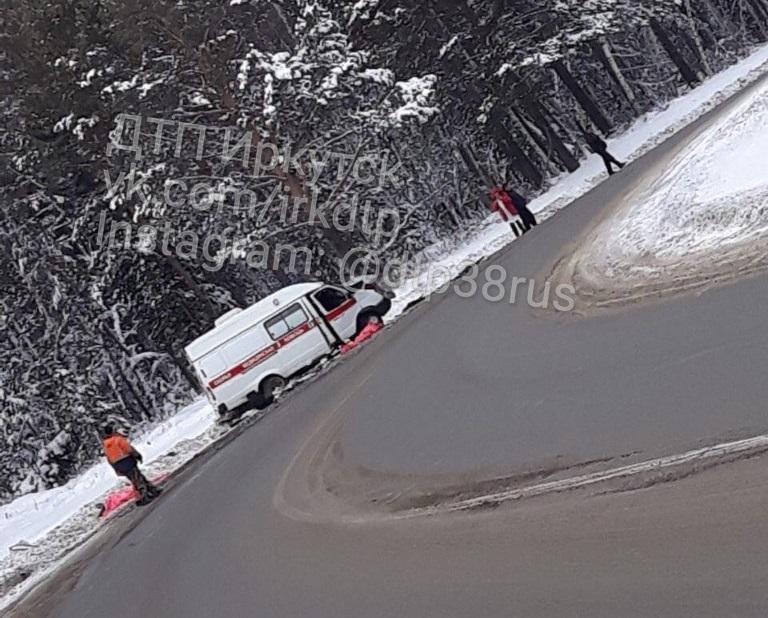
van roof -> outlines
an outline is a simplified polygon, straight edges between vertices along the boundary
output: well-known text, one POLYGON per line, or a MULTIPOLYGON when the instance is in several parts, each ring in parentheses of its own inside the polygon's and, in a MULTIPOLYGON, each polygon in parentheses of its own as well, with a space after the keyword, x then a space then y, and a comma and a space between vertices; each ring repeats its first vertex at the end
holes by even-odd
POLYGON ((323 286, 319 281, 288 286, 264 298, 228 319, 189 344, 184 350, 191 361, 195 361, 256 323, 268 317, 289 304, 323 286))

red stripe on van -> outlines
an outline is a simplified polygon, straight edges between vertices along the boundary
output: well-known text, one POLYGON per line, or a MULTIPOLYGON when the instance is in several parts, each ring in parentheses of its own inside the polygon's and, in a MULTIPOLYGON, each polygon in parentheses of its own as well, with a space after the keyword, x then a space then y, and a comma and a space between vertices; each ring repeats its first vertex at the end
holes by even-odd
POLYGON ((214 389, 234 378, 248 371, 276 354, 280 348, 284 347, 312 329, 317 325, 314 320, 311 320, 298 327, 271 344, 214 379, 209 384, 210 389, 214 389))
POLYGON ((350 298, 333 310, 326 314, 326 319, 331 320, 336 319, 356 304, 356 300, 354 298, 350 298))

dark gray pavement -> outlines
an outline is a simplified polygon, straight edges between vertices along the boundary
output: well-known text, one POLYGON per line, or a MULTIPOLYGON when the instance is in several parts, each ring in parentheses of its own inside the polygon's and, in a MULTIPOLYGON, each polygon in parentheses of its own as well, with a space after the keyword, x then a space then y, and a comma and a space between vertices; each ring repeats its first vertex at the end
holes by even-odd
MULTIPOLYGON (((361 392, 344 403, 348 414, 343 436, 344 453, 350 461, 373 469, 404 473, 466 472, 478 468, 512 469, 546 463, 558 457, 574 461, 641 451, 644 457, 678 451, 730 437, 763 433, 768 429, 768 383, 764 378, 768 332, 765 323, 768 278, 762 276, 704 292, 700 297, 690 296, 588 319, 537 318, 528 307, 489 303, 481 297, 443 299, 419 312, 407 327, 395 332, 375 360, 375 373, 361 392)), ((498 260, 511 272, 527 271, 533 242, 544 242, 551 223, 498 260)))
MULTIPOLYGON (((488 513, 353 525, 300 522, 274 508, 275 488, 307 437, 328 413, 345 413, 341 437, 347 461, 377 470, 420 473, 522 468, 560 456, 574 461, 635 451, 650 455, 768 429, 765 308, 768 278, 757 277, 702 293, 585 319, 538 314, 527 307, 447 296, 418 309, 321 380, 293 394, 258 424, 181 476, 157 504, 117 521, 94 549, 82 553, 16 610, 15 616, 69 618, 306 618, 578 616, 727 617, 768 615, 768 460, 758 458, 720 467, 684 480, 634 492, 593 496, 575 493, 523 502, 488 513)), ((706 117, 556 216, 494 260, 515 276, 538 276, 591 221, 707 121, 706 117)))

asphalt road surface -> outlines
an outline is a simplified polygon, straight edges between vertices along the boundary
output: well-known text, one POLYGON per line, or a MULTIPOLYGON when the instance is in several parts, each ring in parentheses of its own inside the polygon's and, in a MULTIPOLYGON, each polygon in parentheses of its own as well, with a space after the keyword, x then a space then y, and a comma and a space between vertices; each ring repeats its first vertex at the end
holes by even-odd
MULTIPOLYGON (((768 431, 765 310, 768 276, 758 276, 721 287, 587 318, 542 313, 527 306, 446 295, 413 311, 363 350, 319 381, 292 394, 264 419, 184 473, 155 505, 122 518, 16 609, 16 615, 69 618, 223 618, 248 616, 291 618, 586 616, 761 616, 768 616, 768 457, 755 457, 640 490, 575 492, 504 505, 493 511, 399 520, 380 519, 356 524, 295 518, 276 506, 276 491, 285 475, 330 416, 337 420, 335 461, 361 478, 391 478, 401 483, 445 476, 470 479, 563 463, 564 467, 587 461, 649 457, 768 431)), ((711 114, 645 156, 487 263, 502 265, 511 276, 539 278, 588 226, 709 122, 711 114)))

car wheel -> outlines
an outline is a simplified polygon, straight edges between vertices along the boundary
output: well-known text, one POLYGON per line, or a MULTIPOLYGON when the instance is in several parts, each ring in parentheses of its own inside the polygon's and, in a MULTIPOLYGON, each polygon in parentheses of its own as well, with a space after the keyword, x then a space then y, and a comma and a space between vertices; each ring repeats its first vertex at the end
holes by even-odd
POLYGON ((360 333, 367 325, 371 324, 375 324, 382 325, 383 321, 382 317, 377 313, 373 311, 370 311, 360 315, 357 320, 357 328, 356 335, 360 334, 360 333))
POLYGON ((260 393, 265 403, 269 404, 273 402, 275 392, 285 387, 286 383, 285 379, 279 376, 268 376, 261 384, 260 389, 260 393))

